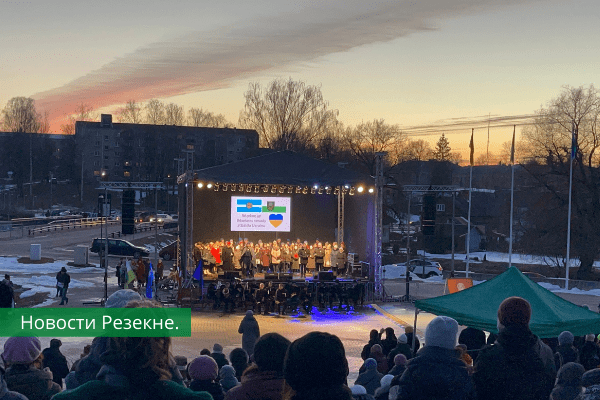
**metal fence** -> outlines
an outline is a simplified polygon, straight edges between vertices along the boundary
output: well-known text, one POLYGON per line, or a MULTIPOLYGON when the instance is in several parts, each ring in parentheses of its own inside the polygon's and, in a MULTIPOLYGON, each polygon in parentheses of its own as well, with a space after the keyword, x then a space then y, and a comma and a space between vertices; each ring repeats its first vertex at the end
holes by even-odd
POLYGON ((8 240, 22 238, 24 234, 25 228, 21 225, 13 225, 10 223, 6 224, 0 224, 0 240, 8 240))

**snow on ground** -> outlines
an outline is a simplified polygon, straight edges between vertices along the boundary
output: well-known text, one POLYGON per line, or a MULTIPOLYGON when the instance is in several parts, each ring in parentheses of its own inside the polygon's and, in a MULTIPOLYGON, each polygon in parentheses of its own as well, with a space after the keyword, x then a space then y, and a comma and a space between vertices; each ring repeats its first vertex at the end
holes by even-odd
MULTIPOLYGON (((514 264, 521 264, 544 265, 553 266, 553 261, 551 258, 542 256, 513 253, 511 261, 514 264)), ((503 262, 508 263, 508 253, 506 253, 488 251, 488 252, 470 252, 471 263, 478 263, 478 261, 472 261, 475 257, 482 261, 485 255, 487 261, 494 262, 503 262)), ((451 254, 441 254, 425 253, 426 257, 441 259, 451 259, 451 254)), ((579 267, 579 260, 574 258, 570 260, 570 267, 579 267)), ((460 253, 455 255, 455 260, 465 260, 467 255, 460 253)), ((600 261, 595 261, 593 266, 600 268, 600 261)))
MULTIPOLYGON (((15 277, 10 279, 16 284, 29 290, 22 292, 20 298, 33 296, 37 293, 43 293, 56 294, 56 278, 53 276, 44 275, 40 276, 35 275, 30 277, 15 277)), ((95 287, 94 283, 75 279, 70 279, 69 288, 84 288, 95 287)))
POLYGON ((49 273, 58 273, 62 267, 66 268, 69 274, 78 273, 95 273, 99 271, 99 267, 72 267, 68 265, 66 260, 58 260, 52 263, 36 264, 31 264, 19 263, 17 257, 0 257, 0 271, 7 273, 38 273, 42 274, 49 273))

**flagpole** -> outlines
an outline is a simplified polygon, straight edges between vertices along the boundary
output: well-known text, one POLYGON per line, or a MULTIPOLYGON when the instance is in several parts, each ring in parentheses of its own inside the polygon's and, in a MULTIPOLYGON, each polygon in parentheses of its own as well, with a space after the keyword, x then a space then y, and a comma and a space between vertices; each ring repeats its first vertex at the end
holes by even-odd
POLYGON ((567 239, 566 262, 566 266, 565 289, 568 290, 569 288, 569 280, 570 258, 570 246, 571 224, 572 195, 573 166, 573 161, 575 157, 576 151, 576 144, 577 146, 575 131, 575 125, 573 121, 572 126, 572 143, 570 165, 569 191, 568 198, 568 216, 567 239))
POLYGON ((515 140, 516 124, 513 127, 513 138, 511 152, 511 190, 510 211, 509 246, 509 250, 508 267, 510 268, 512 265, 512 257, 513 235, 513 221, 514 199, 514 160, 515 140))
POLYGON ((474 151, 473 136, 474 129, 472 129, 472 133, 470 145, 470 173, 469 188, 468 221, 467 239, 466 248, 466 257, 467 255, 466 264, 466 271, 465 275, 467 279, 469 275, 470 255, 470 244, 471 216, 472 190, 472 183, 473 161, 473 155, 474 151))

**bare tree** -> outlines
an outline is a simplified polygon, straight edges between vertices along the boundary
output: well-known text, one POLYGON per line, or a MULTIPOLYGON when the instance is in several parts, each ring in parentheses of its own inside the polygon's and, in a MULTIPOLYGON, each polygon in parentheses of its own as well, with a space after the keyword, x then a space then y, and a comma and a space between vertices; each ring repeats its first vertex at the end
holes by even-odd
POLYGON ((397 161, 397 155, 401 150, 404 137, 398 125, 390 125, 385 123, 384 119, 380 119, 359 124, 355 128, 346 130, 343 139, 344 143, 352 153, 366 168, 371 175, 375 175, 375 163, 376 153, 381 152, 388 152, 388 160, 397 161))
MULTIPOLYGON (((521 164, 526 163, 530 160, 531 156, 531 152, 526 143, 520 140, 516 140, 515 147, 515 153, 514 155, 516 164, 521 164)), ((498 156, 496 157, 496 161, 501 164, 508 165, 510 162, 512 143, 512 141, 507 141, 502 143, 500 152, 498 156)))
POLYGON ((44 111, 43 114, 38 114, 39 120, 39 127, 38 132, 41 133, 50 133, 49 111, 44 111))
POLYGON ((183 106, 180 106, 174 103, 169 103, 164 107, 165 113, 165 125, 172 125, 181 126, 185 124, 185 115, 183 106))
POLYGON ((139 124, 143 122, 141 106, 134 100, 129 100, 124 107, 119 110, 117 114, 118 114, 118 118, 120 122, 127 123, 139 124))
MULTIPOLYGON (((538 182, 543 189, 554 196, 556 208, 567 214, 569 186, 569 174, 571 158, 572 128, 576 133, 575 138, 576 150, 573 161, 573 203, 571 232, 574 255, 580 259, 580 267, 577 278, 584 279, 590 276, 593 262, 600 247, 600 172, 599 168, 600 136, 598 129, 600 114, 600 94, 592 85, 587 88, 581 87, 565 87, 560 95, 549 102, 547 107, 540 110, 534 125, 523 129, 522 136, 535 163, 524 166, 538 182)), ((566 248, 566 224, 563 229, 555 229, 549 233, 562 237, 566 248)))
POLYGON ((256 130, 259 134, 261 145, 267 147, 279 150, 288 150, 303 151, 312 146, 330 125, 331 121, 337 119, 337 110, 328 110, 327 105, 323 98, 320 87, 308 85, 300 81, 290 80, 273 80, 265 90, 257 83, 251 83, 245 95, 246 100, 244 110, 240 113, 239 122, 242 127, 256 130))
POLYGON ((24 132, 35 133, 39 131, 40 127, 40 121, 42 118, 37 112, 35 106, 35 102, 32 98, 20 97, 14 97, 8 101, 2 112, 3 120, 3 130, 11 132, 24 132))
POLYGON ((165 123, 165 107, 164 103, 156 99, 152 99, 148 101, 145 107, 146 113, 146 121, 148 124, 161 125, 165 123))
POLYGON ((212 127, 217 128, 232 127, 233 125, 229 122, 228 122, 223 114, 215 114, 211 112, 196 108, 191 108, 188 112, 188 125, 192 126, 201 127, 212 127))
POLYGON ((61 129, 62 133, 66 135, 70 135, 75 134, 75 127, 76 121, 92 121, 97 119, 98 117, 97 113, 94 113, 94 110, 92 106, 84 103, 82 103, 75 108, 75 113, 67 117, 68 122, 61 125, 61 129))
POLYGON ((402 149, 399 155, 399 161, 407 161, 411 160, 426 161, 430 159, 433 155, 433 151, 430 144, 424 140, 419 139, 417 140, 408 140, 402 149))

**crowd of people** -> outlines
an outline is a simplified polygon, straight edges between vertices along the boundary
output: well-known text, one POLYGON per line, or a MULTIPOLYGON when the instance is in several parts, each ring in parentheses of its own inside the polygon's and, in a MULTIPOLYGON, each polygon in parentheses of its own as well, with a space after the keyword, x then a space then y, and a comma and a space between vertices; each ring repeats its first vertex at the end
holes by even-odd
MULTIPOLYGON (((203 348, 193 360, 170 354, 171 338, 96 338, 69 371, 65 357, 60 352, 61 341, 53 338, 49 348, 42 351, 39 339, 14 337, 6 340, 0 363, 0 400, 150 399, 279 400, 417 400, 422 399, 495 400, 592 400, 600 398, 600 350, 595 333, 579 339, 566 330, 556 338, 541 340, 528 328, 532 313, 530 304, 522 298, 512 297, 505 300, 498 309, 497 336, 472 328, 466 328, 459 333, 458 323, 450 317, 438 316, 426 326, 423 346, 409 326, 397 337, 393 328, 371 331, 369 341, 360 353, 364 361, 354 385, 348 383, 349 367, 344 346, 338 336, 322 332, 311 332, 293 341, 277 333, 261 334, 252 310, 248 310, 240 325, 243 346, 224 354, 222 345, 215 343, 211 350, 203 348)), ((143 299, 137 292, 125 289, 110 295, 105 307, 160 307, 157 303, 143 299)))
POLYGON ((245 239, 236 242, 232 239, 228 241, 222 240, 206 243, 196 243, 194 254, 196 264, 202 260, 205 267, 213 272, 241 270, 246 277, 253 277, 256 273, 297 272, 304 278, 307 273, 317 273, 321 271, 334 271, 339 275, 347 273, 348 253, 344 243, 330 242, 323 243, 318 240, 309 245, 308 241, 303 242, 299 239, 294 242, 278 239, 271 242, 259 240, 256 244, 245 239))

